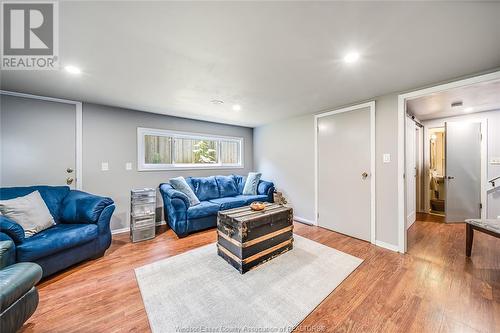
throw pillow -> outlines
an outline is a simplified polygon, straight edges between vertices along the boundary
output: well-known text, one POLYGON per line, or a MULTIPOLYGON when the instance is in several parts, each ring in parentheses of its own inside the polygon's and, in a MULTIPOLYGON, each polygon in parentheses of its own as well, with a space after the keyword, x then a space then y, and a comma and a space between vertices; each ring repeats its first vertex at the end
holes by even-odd
POLYGON ((183 193, 188 197, 190 204, 190 206, 192 206, 200 204, 200 201, 191 188, 187 183, 183 176, 179 176, 181 177, 171 178, 169 181, 173 188, 183 193))
POLYGON ((244 188, 243 189, 243 195, 256 195, 257 193, 257 187, 260 180, 262 173, 250 172, 247 177, 244 188))
POLYGON ((55 225, 54 219, 50 213, 43 199, 38 191, 34 191, 28 195, 8 200, 0 200, 0 210, 3 215, 17 223, 24 229, 25 237, 30 237, 39 232, 55 225))

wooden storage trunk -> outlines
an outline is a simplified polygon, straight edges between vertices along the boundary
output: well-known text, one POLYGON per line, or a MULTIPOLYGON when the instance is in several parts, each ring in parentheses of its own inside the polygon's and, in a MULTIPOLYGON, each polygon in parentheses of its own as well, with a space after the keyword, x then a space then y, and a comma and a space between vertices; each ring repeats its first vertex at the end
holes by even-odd
POLYGON ((218 254, 227 261, 242 274, 255 267, 293 248, 293 209, 277 204, 273 204, 267 203, 264 211, 252 211, 249 206, 222 211, 218 212, 217 230, 218 228, 218 254))

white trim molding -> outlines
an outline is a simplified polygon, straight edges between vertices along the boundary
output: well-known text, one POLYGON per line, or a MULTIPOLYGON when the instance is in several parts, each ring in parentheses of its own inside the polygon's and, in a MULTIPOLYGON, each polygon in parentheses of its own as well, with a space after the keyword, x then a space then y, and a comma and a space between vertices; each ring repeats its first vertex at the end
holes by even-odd
POLYGON ((111 230, 111 233, 112 235, 119 234, 127 232, 130 232, 130 227, 125 227, 127 228, 123 228, 111 230))
POLYGON ((309 225, 316 225, 315 221, 311 220, 296 216, 294 216, 293 219, 298 222, 309 225))
POLYGON ((474 84, 496 80, 500 80, 500 70, 492 73, 477 76, 465 79, 455 81, 450 83, 438 85, 428 88, 416 90, 411 92, 398 95, 398 171, 397 173, 398 179, 398 246, 399 252, 404 253, 407 251, 407 231, 405 227, 406 215, 406 205, 405 201, 406 191, 405 168, 405 146, 406 142, 405 138, 406 100, 461 87, 469 86, 474 84))
POLYGON ((395 252, 399 252, 399 247, 396 245, 391 244, 381 241, 377 240, 375 243, 375 245, 395 252))
POLYGON ((415 212, 411 214, 407 217, 406 227, 407 231, 416 221, 416 212, 415 212))
MULTIPOLYGON (((112 235, 119 234, 123 233, 130 232, 130 227, 124 227, 126 228, 115 229, 111 231, 111 233, 112 235)), ((160 221, 155 223, 155 227, 161 226, 162 225, 166 225, 166 221, 164 220, 160 221)))
POLYGON ((82 102, 64 99, 29 94, 10 91, 0 90, 0 95, 4 95, 17 97, 34 99, 46 101, 59 103, 70 104, 75 106, 75 142, 76 145, 75 150, 76 155, 75 166, 75 182, 76 180, 75 188, 79 190, 83 190, 83 160, 82 156, 83 152, 82 148, 83 144, 82 133, 83 117, 82 102))
POLYGON ((370 193, 371 191, 370 200, 370 242, 376 245, 376 157, 375 153, 376 141, 376 110, 375 101, 368 102, 326 112, 314 115, 314 153, 315 157, 314 162, 315 178, 315 219, 314 224, 319 225, 318 217, 319 209, 319 165, 318 161, 319 157, 318 152, 318 122, 319 118, 327 116, 356 110, 364 108, 370 108, 370 193))
POLYGON ((171 131, 173 130, 147 128, 137 127, 137 161, 138 171, 182 170, 205 169, 225 169, 244 168, 244 138, 240 137, 235 137, 189 132, 171 131), (175 143, 176 139, 212 140, 217 142, 217 163, 198 164, 188 163, 190 164, 175 163, 175 143), (170 153, 171 163, 165 164, 149 164, 145 163, 145 151, 144 147, 145 143, 144 138, 148 135, 164 137, 169 137, 170 153), (231 164, 221 162, 221 143, 225 141, 238 143, 239 162, 231 164))

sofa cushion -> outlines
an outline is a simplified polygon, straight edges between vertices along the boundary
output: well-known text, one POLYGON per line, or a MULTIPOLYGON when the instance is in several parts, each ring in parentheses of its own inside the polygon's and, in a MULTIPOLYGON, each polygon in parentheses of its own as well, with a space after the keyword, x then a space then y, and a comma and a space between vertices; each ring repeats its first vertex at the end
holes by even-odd
POLYGON ((249 173, 246 180, 243 191, 242 195, 256 195, 257 193, 257 189, 260 179, 262 175, 261 173, 251 172, 249 172, 249 173))
POLYGON ((220 198, 220 195, 216 180, 214 176, 208 177, 188 177, 190 181, 186 179, 187 183, 191 185, 194 192, 200 201, 205 201, 216 198, 220 198))
POLYGON ((24 230, 26 238, 30 237, 39 232, 51 227, 55 224, 54 219, 47 207, 39 192, 35 191, 27 195, 6 200, 0 200, 0 212, 5 216, 20 225, 24 230))
POLYGON ((180 176, 179 177, 171 178, 169 181, 170 184, 174 189, 183 193, 187 196, 189 200, 190 206, 199 205, 200 201, 195 194, 184 178, 184 177, 180 176))
POLYGON ((248 205, 255 201, 261 201, 259 202, 266 201, 267 201, 268 197, 267 195, 238 195, 236 198, 246 201, 244 205, 248 205))
POLYGON ((217 204, 220 206, 220 210, 224 210, 229 209, 240 207, 245 205, 246 201, 246 200, 242 198, 247 196, 241 196, 243 197, 237 198, 239 197, 227 197, 215 199, 211 199, 210 202, 217 204))
POLYGON ((35 191, 39 191, 40 194, 48 208, 51 214, 54 218, 56 223, 60 223, 60 210, 61 204, 63 200, 69 192, 70 190, 68 186, 32 186, 28 187, 20 187, 0 188, 0 200, 6 200, 27 195, 35 191))
POLYGON ((27 239, 21 244, 16 247, 17 251, 17 261, 34 261, 39 258, 45 257, 58 252, 92 241, 98 237, 98 226, 95 224, 58 224, 35 235, 27 239))
POLYGON ((235 181, 237 187, 238 193, 238 194, 242 194, 244 186, 246 181, 246 177, 238 175, 232 175, 235 181))
POLYGON ((226 197, 233 197, 239 194, 237 186, 233 176, 215 176, 218 185, 220 196, 221 198, 226 197))
POLYGON ((188 208, 187 213, 187 215, 189 219, 193 219, 210 216, 215 215, 217 214, 220 209, 220 205, 207 201, 201 201, 200 204, 188 208))

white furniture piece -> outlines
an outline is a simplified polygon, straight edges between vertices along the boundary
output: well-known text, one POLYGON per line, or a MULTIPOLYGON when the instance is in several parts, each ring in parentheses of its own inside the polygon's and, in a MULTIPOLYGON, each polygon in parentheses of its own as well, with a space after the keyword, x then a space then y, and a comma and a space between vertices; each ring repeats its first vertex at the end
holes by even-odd
POLYGON ((141 189, 135 189, 131 190, 130 229, 130 235, 132 242, 136 242, 151 239, 155 237, 155 225, 156 195, 156 190, 152 188, 143 188, 141 189))

